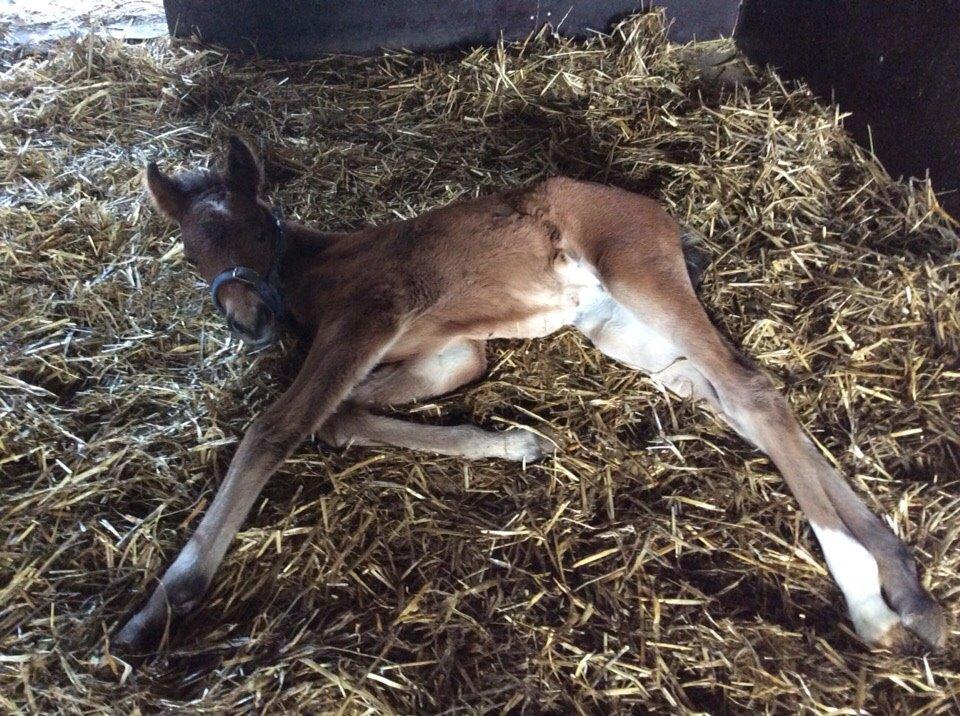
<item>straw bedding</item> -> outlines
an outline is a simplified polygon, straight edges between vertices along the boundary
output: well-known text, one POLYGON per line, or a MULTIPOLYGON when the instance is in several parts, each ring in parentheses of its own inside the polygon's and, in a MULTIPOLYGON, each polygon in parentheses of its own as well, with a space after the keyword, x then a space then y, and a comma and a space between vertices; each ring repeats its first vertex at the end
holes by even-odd
POLYGON ((308 441, 271 482, 232 548, 201 611, 184 623, 161 654, 133 668, 109 653, 108 636, 181 547, 209 501, 244 427, 290 378, 291 345, 250 355, 234 342, 182 258, 175 229, 149 208, 140 186, 141 167, 153 158, 169 169, 203 163, 233 129, 265 149, 271 195, 288 215, 337 231, 411 215, 456 199, 561 172, 650 192, 706 235, 712 261, 700 292, 717 323, 784 383, 792 404, 822 449, 915 550, 934 594, 954 611, 958 598, 960 265, 956 236, 927 184, 896 183, 843 133, 836 111, 766 73, 735 89, 707 83, 664 42, 659 17, 630 19, 609 38, 574 44, 544 35, 524 44, 424 59, 405 54, 298 64, 241 61, 163 42, 132 47, 91 38, 44 57, 6 55, 0 82, 0 470, 0 704, 4 710, 83 713, 166 709, 363 713, 604 711, 956 713, 960 658, 956 635, 944 654, 920 658, 868 652, 853 635, 815 541, 772 465, 707 413, 658 391, 648 380, 603 358, 573 333, 492 345, 490 378, 414 411, 415 420, 549 425, 566 440, 559 457, 536 466, 442 458, 395 449, 332 449, 308 441))

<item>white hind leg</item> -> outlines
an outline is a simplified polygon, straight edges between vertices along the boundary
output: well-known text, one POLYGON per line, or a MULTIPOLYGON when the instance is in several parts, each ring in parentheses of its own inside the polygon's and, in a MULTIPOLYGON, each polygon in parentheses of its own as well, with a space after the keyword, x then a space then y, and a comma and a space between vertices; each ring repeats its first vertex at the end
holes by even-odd
POLYGON ((598 287, 586 302, 582 303, 574 324, 591 342, 596 348, 615 360, 648 375, 658 384, 681 397, 707 401, 716 407, 716 395, 711 385, 682 354, 670 340, 639 319, 611 296, 604 288, 598 287))
MULTIPOLYGON (((722 402, 711 382, 680 351, 669 338, 645 323, 601 288, 591 300, 583 304, 575 324, 599 350, 619 362, 648 374, 655 382, 681 397, 703 401, 749 440, 749 435, 724 413, 722 402)), ((845 596, 852 621, 858 633, 869 643, 895 646, 903 640, 898 617, 888 606, 882 595, 877 562, 863 546, 844 531, 823 526, 814 519, 812 525, 824 552, 827 563, 845 596)))

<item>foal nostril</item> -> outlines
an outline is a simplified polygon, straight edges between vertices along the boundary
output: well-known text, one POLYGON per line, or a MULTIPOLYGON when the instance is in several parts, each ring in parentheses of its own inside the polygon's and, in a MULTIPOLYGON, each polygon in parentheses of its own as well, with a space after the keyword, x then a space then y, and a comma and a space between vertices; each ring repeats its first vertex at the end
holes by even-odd
POLYGON ((245 327, 231 316, 227 316, 227 324, 231 331, 237 334, 246 334, 247 332, 245 327))
POLYGON ((271 312, 266 306, 262 304, 258 306, 251 325, 241 321, 231 314, 226 317, 227 324, 231 331, 248 342, 258 342, 266 336, 268 331, 271 317, 271 312))
POLYGON ((258 307, 256 317, 253 334, 256 336, 261 336, 267 327, 270 317, 270 312, 264 304, 260 304, 258 307))
POLYGON ((232 317, 228 317, 227 322, 230 329, 236 334, 250 338, 256 337, 257 333, 248 326, 232 317))

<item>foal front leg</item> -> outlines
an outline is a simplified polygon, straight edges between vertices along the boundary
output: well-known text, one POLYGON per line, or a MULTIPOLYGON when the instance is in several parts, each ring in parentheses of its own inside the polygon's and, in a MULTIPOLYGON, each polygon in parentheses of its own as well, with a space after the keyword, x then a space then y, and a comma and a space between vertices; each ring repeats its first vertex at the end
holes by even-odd
POLYGON ((395 336, 395 322, 388 317, 378 326, 341 322, 340 330, 330 330, 316 339, 295 381, 282 397, 256 419, 247 431, 229 467, 224 481, 192 537, 168 569, 144 606, 130 619, 113 640, 114 646, 129 650, 149 648, 166 629, 173 618, 186 614, 199 603, 240 526, 269 478, 304 438, 324 421, 378 361, 395 336))
POLYGON ((433 426, 374 414, 362 407, 346 406, 324 426, 322 434, 324 441, 339 447, 348 445, 375 446, 389 445, 414 450, 470 459, 495 458, 527 463, 533 462, 555 452, 556 446, 552 440, 528 430, 514 429, 499 431, 483 429, 474 425, 433 426))

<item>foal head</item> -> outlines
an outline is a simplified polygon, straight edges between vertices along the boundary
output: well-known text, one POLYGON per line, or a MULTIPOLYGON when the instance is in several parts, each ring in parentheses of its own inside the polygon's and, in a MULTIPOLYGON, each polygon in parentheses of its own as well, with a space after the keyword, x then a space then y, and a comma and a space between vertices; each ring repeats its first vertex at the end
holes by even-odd
POLYGON ((179 223, 186 258, 211 286, 214 301, 225 317, 232 331, 249 345, 259 347, 274 340, 279 328, 282 310, 275 279, 278 266, 282 228, 279 221, 259 197, 263 182, 263 173, 257 158, 243 141, 234 136, 230 138, 224 171, 198 170, 169 176, 162 173, 154 162, 147 166, 146 185, 153 202, 162 213, 179 223))

